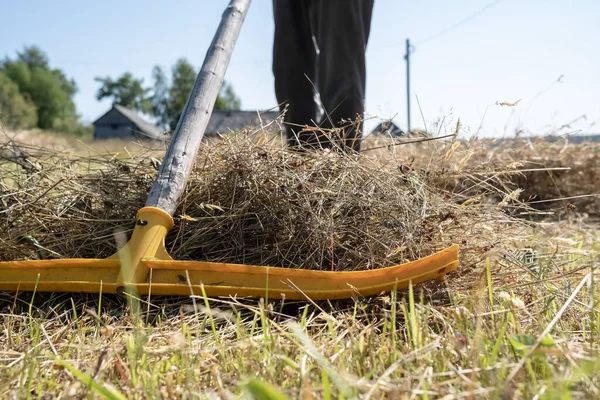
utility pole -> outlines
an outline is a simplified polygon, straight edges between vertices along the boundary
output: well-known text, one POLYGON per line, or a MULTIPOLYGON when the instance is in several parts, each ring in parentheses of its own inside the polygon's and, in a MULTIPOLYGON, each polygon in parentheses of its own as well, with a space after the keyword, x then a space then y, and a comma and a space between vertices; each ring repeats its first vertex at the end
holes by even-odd
POLYGON ((414 51, 414 47, 412 47, 408 38, 406 40, 406 52, 404 56, 406 63, 406 77, 407 99, 407 134, 410 134, 411 130, 411 116, 410 101, 411 97, 410 84, 410 54, 414 51))

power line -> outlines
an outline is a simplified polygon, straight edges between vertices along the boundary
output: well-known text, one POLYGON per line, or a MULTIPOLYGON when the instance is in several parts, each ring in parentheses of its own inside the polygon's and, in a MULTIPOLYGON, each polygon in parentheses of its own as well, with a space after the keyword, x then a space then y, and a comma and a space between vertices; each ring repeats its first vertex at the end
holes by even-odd
POLYGON ((407 100, 407 120, 408 132, 411 133, 411 111, 410 102, 411 98, 410 85, 410 54, 415 51, 415 46, 431 41, 444 35, 456 29, 475 18, 504 0, 495 0, 452 25, 420 41, 419 41, 413 46, 408 38, 407 38, 405 43, 406 47, 404 58, 406 62, 406 78, 407 100))
MULTIPOLYGON (((419 41, 415 42, 411 42, 411 52, 414 52, 415 47, 422 44, 436 39, 458 28, 464 24, 474 19, 486 11, 504 1, 505 0, 494 0, 478 10, 464 18, 453 24, 434 34, 430 35, 419 41)), ((387 50, 405 44, 404 40, 403 42, 396 42, 386 45, 370 47, 370 51, 376 51, 387 50)))
POLYGON ((494 0, 470 15, 440 31, 417 42, 415 45, 420 45, 422 44, 438 38, 458 28, 464 24, 472 20, 482 14, 486 11, 505 0, 494 0))
POLYGON ((406 62, 406 83, 407 105, 407 133, 410 134, 411 132, 411 114, 410 101, 411 97, 410 86, 410 55, 414 50, 413 46, 410 43, 410 41, 407 37, 406 42, 405 52, 404 58, 406 62))

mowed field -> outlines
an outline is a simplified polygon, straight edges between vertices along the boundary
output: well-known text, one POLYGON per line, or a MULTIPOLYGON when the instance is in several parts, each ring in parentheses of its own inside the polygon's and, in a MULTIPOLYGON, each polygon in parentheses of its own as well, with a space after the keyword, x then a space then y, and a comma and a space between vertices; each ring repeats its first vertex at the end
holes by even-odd
MULTIPOLYGON (((166 243, 173 258, 343 271, 379 268, 423 257, 452 244, 460 245, 461 265, 442 282, 429 282, 373 297, 331 301, 281 301, 232 297, 211 298, 199 293, 184 297, 124 297, 102 294, 0 292, 0 398, 48 398, 177 399, 181 398, 334 399, 492 398, 559 399, 600 397, 600 292, 598 281, 600 194, 600 143, 572 143, 567 136, 551 143, 541 138, 504 141, 443 139, 404 144, 381 138, 368 138, 360 156, 325 153, 296 154, 286 150, 277 137, 232 135, 203 147, 166 243)), ((165 145, 126 141, 86 143, 42 132, 0 134, 0 261, 46 258, 107 257, 119 247, 116 232, 131 233, 136 210, 142 207, 165 145)))

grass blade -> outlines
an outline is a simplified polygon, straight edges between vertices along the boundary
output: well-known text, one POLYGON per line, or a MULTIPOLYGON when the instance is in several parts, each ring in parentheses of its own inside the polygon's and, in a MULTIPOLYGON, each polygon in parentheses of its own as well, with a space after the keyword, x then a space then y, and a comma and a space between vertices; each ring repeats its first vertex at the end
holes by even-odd
POLYGON ((59 364, 68 370, 79 380, 84 384, 92 389, 96 393, 102 396, 107 399, 112 400, 127 400, 127 397, 114 388, 110 388, 106 387, 99 383, 95 380, 89 375, 81 371, 75 367, 64 361, 58 360, 59 364))
POLYGON ((251 379, 246 383, 245 388, 250 395, 254 398, 262 400, 286 400, 289 398, 275 388, 269 384, 265 382, 255 379, 251 379))
POLYGON ((313 358, 327 374, 345 398, 352 398, 354 395, 354 391, 341 375, 340 375, 318 350, 314 344, 298 324, 289 322, 288 325, 294 337, 296 337, 306 349, 307 354, 313 358))

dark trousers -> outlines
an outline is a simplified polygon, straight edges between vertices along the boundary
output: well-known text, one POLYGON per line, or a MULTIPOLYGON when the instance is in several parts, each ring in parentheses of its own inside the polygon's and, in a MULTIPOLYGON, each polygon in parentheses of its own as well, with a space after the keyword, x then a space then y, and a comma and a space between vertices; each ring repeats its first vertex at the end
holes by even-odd
POLYGON ((365 68, 365 52, 369 35, 374 0, 273 0, 275 28, 273 55, 273 68, 276 96, 282 110, 286 108, 285 123, 289 144, 293 146, 303 146, 329 148, 334 146, 359 151, 362 132, 362 119, 364 111, 366 73, 365 68), (340 128, 337 133, 321 133, 314 129, 317 124, 323 129, 340 128), (317 120, 320 106, 324 114, 317 120))

